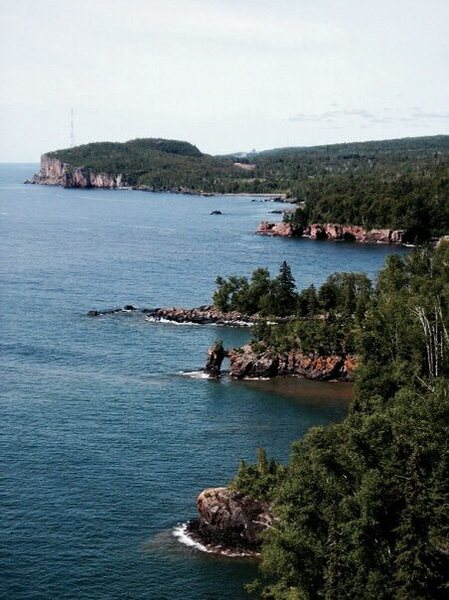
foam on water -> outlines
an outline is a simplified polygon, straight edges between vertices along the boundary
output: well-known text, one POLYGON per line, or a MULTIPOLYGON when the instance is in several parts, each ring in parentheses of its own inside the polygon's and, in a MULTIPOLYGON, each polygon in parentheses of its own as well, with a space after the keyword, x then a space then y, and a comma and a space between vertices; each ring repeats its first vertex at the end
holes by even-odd
POLYGON ((175 538, 182 544, 189 547, 194 548, 203 552, 211 553, 212 551, 206 546, 193 539, 188 532, 188 523, 181 523, 174 528, 172 533, 175 538))
POLYGON ((186 377, 194 379, 211 379, 210 375, 204 372, 204 371, 198 370, 200 371, 179 371, 178 374, 183 376, 186 377))

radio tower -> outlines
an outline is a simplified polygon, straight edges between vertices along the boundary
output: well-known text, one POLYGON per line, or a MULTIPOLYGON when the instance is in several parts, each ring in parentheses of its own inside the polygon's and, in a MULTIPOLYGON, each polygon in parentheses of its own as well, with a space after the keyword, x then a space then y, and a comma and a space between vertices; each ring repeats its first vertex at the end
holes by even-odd
POLYGON ((71 108, 70 113, 70 147, 74 148, 75 144, 75 139, 74 120, 74 108, 71 108))

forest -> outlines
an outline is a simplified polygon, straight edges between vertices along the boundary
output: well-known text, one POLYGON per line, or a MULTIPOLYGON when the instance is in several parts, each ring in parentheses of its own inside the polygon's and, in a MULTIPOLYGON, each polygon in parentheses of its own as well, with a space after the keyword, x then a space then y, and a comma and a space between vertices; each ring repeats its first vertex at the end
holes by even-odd
MULTIPOLYGON (((354 393, 347 418, 336 425, 314 428, 293 444, 288 465, 279 465, 260 452, 256 465, 242 463, 231 486, 243 493, 272 502, 277 520, 264 539, 259 579, 248 588, 260 598, 275 600, 361 599, 372 600, 443 600, 449 593, 449 272, 449 244, 445 241, 436 249, 424 247, 404 256, 391 255, 373 287, 362 275, 335 274, 317 290, 296 291, 292 280, 287 287, 296 294, 296 311, 291 323, 256 332, 254 342, 302 346, 304 331, 313 331, 316 322, 320 322, 325 338, 334 336, 335 317, 345 317, 353 332, 351 343, 359 358, 354 393)), ((247 288, 242 281, 238 290, 232 289, 227 297, 230 302, 239 302, 239 290, 247 288)), ((278 276, 270 280, 275 287, 286 281, 284 263, 278 276)), ((217 289, 222 292, 225 280, 220 280, 217 289)))
POLYGON ((256 153, 215 156, 201 153, 197 147, 187 142, 151 138, 134 140, 124 143, 94 143, 49 153, 72 167, 83 166, 97 171, 123 175, 130 186, 159 191, 185 191, 207 193, 283 193, 299 203, 299 208, 291 220, 301 224, 323 222, 403 229, 407 231, 411 241, 420 243, 434 236, 439 236, 449 232, 449 136, 440 136, 330 145, 305 148, 286 148, 256 153))

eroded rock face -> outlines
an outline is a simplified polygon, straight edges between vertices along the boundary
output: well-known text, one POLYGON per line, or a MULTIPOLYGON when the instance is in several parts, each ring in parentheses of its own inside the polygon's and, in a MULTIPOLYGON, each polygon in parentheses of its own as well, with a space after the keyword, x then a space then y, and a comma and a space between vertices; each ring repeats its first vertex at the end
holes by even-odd
POLYGON ((219 545, 229 549, 258 551, 260 547, 262 534, 273 524, 274 518, 273 514, 268 503, 253 499, 224 487, 206 489, 199 494, 197 501, 198 519, 192 522, 189 528, 191 532, 199 536, 204 543, 215 545, 219 545))
POLYGON ((230 363, 230 376, 237 379, 254 378, 268 378, 285 375, 293 375, 300 376, 313 380, 332 380, 351 381, 356 365, 356 358, 351 355, 340 355, 336 354, 325 356, 314 354, 307 355, 297 351, 279 353, 267 348, 256 352, 250 344, 228 351, 230 363))
POLYGON ((264 221, 259 224, 257 231, 257 233, 261 235, 275 236, 288 237, 293 237, 302 235, 302 228, 296 227, 289 223, 279 222, 281 223, 272 223, 264 221))
POLYGON ((72 168, 58 159, 49 156, 44 154, 41 158, 41 167, 39 173, 32 178, 31 183, 47 185, 59 185, 68 188, 107 188, 114 189, 128 187, 122 175, 112 175, 105 173, 97 173, 89 168, 79 167, 72 168))
POLYGON ((361 226, 353 225, 343 225, 330 223, 322 224, 313 224, 305 228, 295 226, 289 223, 273 223, 262 221, 258 228, 257 233, 261 235, 265 235, 287 237, 304 236, 312 239, 321 240, 327 239, 333 241, 353 241, 361 243, 400 244, 405 243, 405 233, 403 230, 381 229, 368 229, 361 226))
POLYGON ((328 239, 334 241, 340 240, 347 241, 355 241, 361 243, 401 244, 404 240, 404 230, 380 229, 368 229, 361 226, 353 225, 343 225, 328 223, 326 224, 313 224, 304 231, 304 235, 308 235, 311 239, 328 239))
POLYGON ((221 342, 217 342, 209 348, 207 357, 207 361, 205 366, 204 371, 210 377, 216 379, 220 378, 221 374, 221 366, 223 361, 227 354, 221 342))

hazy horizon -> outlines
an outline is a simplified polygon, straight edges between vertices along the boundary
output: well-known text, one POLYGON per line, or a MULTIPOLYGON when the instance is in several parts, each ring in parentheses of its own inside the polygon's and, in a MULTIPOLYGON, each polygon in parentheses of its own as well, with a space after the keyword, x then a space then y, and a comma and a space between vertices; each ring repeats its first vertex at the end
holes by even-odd
POLYGON ((0 95, 0 162, 38 162, 41 153, 70 146, 70 108, 75 110, 75 145, 99 141, 124 141, 144 136, 188 140, 205 153, 218 154, 293 146, 304 146, 444 134, 449 134, 448 83, 447 79, 449 3, 442 0, 416 1, 397 0, 393 5, 385 0, 376 3, 347 0, 319 0, 301 5, 293 0, 282 0, 275 5, 265 0, 248 0, 245 4, 233 0, 80 0, 75 4, 66 0, 42 0, 37 3, 19 0, 13 4, 0 0, 3 20, 0 60, 4 83, 0 95))

